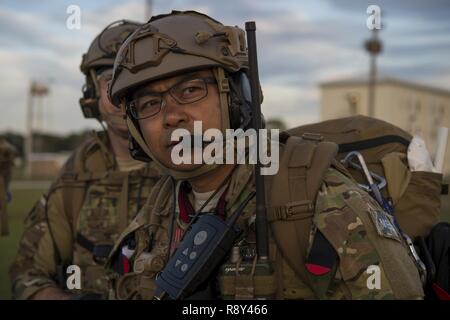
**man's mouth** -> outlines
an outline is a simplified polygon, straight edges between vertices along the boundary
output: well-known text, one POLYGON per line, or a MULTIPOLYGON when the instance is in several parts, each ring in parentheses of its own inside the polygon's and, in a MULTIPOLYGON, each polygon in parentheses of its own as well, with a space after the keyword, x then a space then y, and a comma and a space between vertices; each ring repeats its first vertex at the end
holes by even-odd
POLYGON ((203 140, 203 136, 187 135, 186 136, 182 136, 178 141, 171 141, 167 144, 167 148, 171 148, 180 143, 190 143, 191 148, 195 148, 195 147, 199 148, 204 147, 211 143, 211 142, 203 140), (200 142, 200 145, 197 144, 200 142))
POLYGON ((178 140, 180 141, 170 141, 168 145, 166 146, 169 148, 173 147, 178 144, 182 142, 182 139, 178 140))

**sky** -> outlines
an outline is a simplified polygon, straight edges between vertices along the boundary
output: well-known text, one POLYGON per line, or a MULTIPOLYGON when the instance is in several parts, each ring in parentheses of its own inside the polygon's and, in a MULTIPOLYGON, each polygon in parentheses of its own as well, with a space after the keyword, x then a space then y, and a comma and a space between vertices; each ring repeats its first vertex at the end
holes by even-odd
MULTIPOLYGON (((450 90, 450 1, 446 0, 280 0, 276 1, 262 0, 153 0, 152 14, 168 13, 172 10, 196 10, 207 14, 227 25, 237 25, 244 29, 245 22, 251 20, 256 22, 257 32, 259 72, 264 94, 262 109, 266 119, 277 117, 285 121, 289 127, 319 121, 320 94, 319 83, 369 74, 369 58, 363 47, 363 42, 372 35, 366 25, 368 5, 375 4, 380 7, 383 27, 379 34, 385 48, 378 59, 379 73, 401 79, 450 90)), ((44 82, 50 86, 51 93, 44 101, 43 120, 35 125, 48 132, 65 134, 99 126, 95 120, 84 119, 78 104, 84 79, 79 69, 82 55, 96 35, 109 23, 121 19, 146 22, 145 0, 103 0, 95 1, 77 0, 44 0, 31 2, 23 0, 1 0, 0 5, 0 132, 7 131, 24 132, 26 127, 27 90, 32 80, 44 82), (71 5, 78 5, 81 13, 81 28, 71 30, 66 27, 67 9, 71 5)))

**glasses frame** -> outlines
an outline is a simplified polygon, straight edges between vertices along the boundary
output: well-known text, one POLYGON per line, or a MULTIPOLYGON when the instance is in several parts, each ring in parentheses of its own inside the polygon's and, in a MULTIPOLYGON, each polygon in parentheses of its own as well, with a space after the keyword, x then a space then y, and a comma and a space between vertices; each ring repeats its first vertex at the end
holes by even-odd
POLYGON ((215 77, 196 77, 189 79, 183 79, 173 85, 165 91, 157 92, 149 92, 143 93, 132 100, 127 104, 127 110, 135 120, 141 120, 153 117, 159 114, 166 104, 165 96, 168 94, 172 97, 177 104, 182 105, 186 105, 194 103, 200 101, 208 96, 208 84, 217 84, 215 77), (196 100, 188 102, 181 102, 174 94, 174 89, 183 83, 196 80, 202 80, 205 84, 206 94, 200 98, 196 100), (138 99, 150 95, 158 96, 161 98, 161 102, 159 106, 159 110, 153 114, 145 116, 139 117, 136 104, 138 99))

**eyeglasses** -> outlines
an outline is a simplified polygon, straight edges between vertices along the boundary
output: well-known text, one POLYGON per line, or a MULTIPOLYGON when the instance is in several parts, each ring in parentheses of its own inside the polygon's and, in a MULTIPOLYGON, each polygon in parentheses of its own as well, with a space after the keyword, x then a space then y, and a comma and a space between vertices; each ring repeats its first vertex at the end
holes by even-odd
POLYGON ((134 119, 139 120, 151 117, 157 115, 165 105, 165 101, 164 96, 168 93, 178 104, 183 105, 194 103, 204 98, 208 95, 208 91, 207 84, 216 84, 216 80, 210 76, 205 78, 197 78, 188 80, 184 80, 174 85, 167 90, 162 92, 144 92, 139 96, 130 102, 127 107, 134 119))

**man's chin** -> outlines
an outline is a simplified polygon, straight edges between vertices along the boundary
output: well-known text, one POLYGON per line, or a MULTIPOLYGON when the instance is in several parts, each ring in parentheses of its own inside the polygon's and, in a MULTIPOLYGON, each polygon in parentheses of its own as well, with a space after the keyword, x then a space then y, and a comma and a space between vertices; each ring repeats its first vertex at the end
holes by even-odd
POLYGON ((166 167, 167 168, 174 171, 185 172, 190 172, 202 166, 202 164, 181 164, 177 165, 172 163, 165 165, 166 167))
MULTIPOLYGON (((164 157, 156 157, 157 159, 166 169, 181 172, 190 172, 195 170, 199 168, 200 167, 207 165, 208 164, 200 163, 202 164, 185 163, 175 164, 173 159, 172 158, 172 148, 168 148, 169 152, 164 154, 164 157)), ((193 160, 194 158, 192 153, 190 160, 194 161, 193 160)), ((179 162, 183 160, 178 158, 179 162)))

